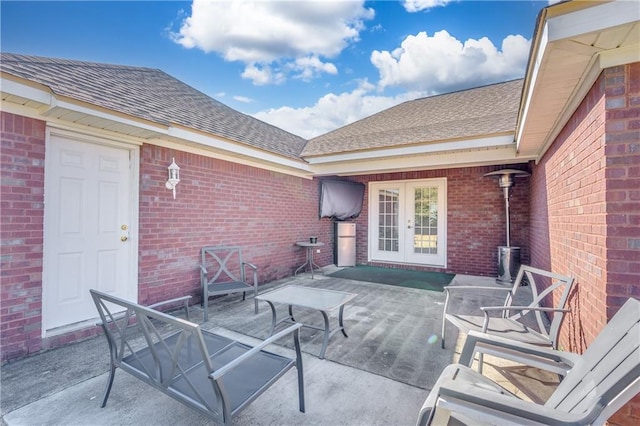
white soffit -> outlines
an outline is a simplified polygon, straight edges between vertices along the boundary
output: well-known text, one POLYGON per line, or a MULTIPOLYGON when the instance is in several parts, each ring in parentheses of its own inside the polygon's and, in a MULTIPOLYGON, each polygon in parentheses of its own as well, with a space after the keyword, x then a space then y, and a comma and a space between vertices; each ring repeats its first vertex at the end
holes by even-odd
POLYGON ((417 144, 404 147, 396 147, 385 149, 340 153, 332 155, 325 155, 314 157, 310 156, 305 158, 312 165, 328 163, 369 160, 383 160, 389 158, 414 155, 431 154, 459 150, 465 150, 484 149, 492 147, 513 146, 513 135, 498 136, 455 141, 445 141, 436 143, 422 144, 417 144))
POLYGON ((473 150, 417 155, 389 158, 380 158, 346 162, 315 164, 312 168, 315 176, 335 175, 342 176, 388 173, 421 170, 435 170, 451 168, 484 166, 489 165, 525 163, 533 159, 522 157, 514 158, 514 145, 477 150, 473 150))
POLYGON ((519 117, 516 136, 518 155, 533 156, 539 159, 557 136, 604 68, 640 61, 640 7, 638 2, 622 0, 603 3, 573 2, 550 6, 544 19, 540 22, 526 79, 524 97, 519 117))
POLYGON ((468 167, 501 164, 525 163, 532 159, 522 156, 516 157, 512 134, 488 138, 481 138, 473 140, 453 141, 382 150, 347 153, 340 155, 311 157, 307 158, 315 175, 352 175, 397 172, 413 170, 440 169, 458 167, 468 167))

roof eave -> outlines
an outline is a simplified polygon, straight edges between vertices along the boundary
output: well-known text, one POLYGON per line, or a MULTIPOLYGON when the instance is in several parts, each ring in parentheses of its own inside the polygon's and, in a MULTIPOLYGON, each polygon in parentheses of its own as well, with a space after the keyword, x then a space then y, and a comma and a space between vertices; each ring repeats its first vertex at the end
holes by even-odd
POLYGON ((313 174, 306 162, 262 150, 212 134, 205 134, 196 130, 168 123, 164 124, 152 122, 113 111, 71 98, 56 95, 47 87, 2 72, 0 83, 4 111, 20 114, 46 121, 51 125, 72 129, 95 132, 109 132, 123 135, 132 140, 170 147, 234 162, 306 178, 312 178, 313 174))
POLYGON ((524 163, 528 162, 531 158, 517 155, 513 135, 509 133, 478 138, 449 141, 442 141, 435 143, 415 144, 411 146, 323 155, 305 157, 316 175, 355 175, 416 170, 441 169, 490 165, 524 163))
POLYGON ((640 31, 637 6, 634 2, 613 1, 609 2, 576 2, 562 3, 543 9, 539 16, 526 75, 516 130, 516 142, 519 155, 540 159, 558 135, 597 79, 604 68, 640 61, 640 47, 638 42, 640 31))

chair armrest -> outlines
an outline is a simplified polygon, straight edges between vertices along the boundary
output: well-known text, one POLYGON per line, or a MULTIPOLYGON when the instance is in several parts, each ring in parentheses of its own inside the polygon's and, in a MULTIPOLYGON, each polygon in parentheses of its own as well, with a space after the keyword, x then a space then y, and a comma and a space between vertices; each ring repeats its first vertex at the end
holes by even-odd
POLYGON ((495 424, 506 423, 518 421, 514 418, 526 419, 543 424, 566 425, 577 425, 586 424, 583 413, 570 413, 519 399, 513 396, 490 391, 458 381, 447 381, 441 386, 438 393, 439 398, 435 406, 454 412, 458 412, 473 416, 478 416, 483 420, 492 417, 496 419, 495 424), (504 416, 499 415, 504 412, 504 416))
POLYGON ((454 290, 489 290, 506 291, 510 291, 513 289, 510 287, 484 286, 446 286, 442 288, 445 290, 443 291, 448 292, 454 290))
POLYGON ((298 323, 287 328, 256 345, 252 349, 218 369, 210 373, 209 377, 214 380, 217 380, 246 360, 260 351, 265 347, 277 340, 293 332, 297 332, 298 329, 302 327, 302 324, 298 323))
POLYGON ((251 263, 247 262, 243 262, 243 263, 244 266, 248 266, 254 270, 255 271, 257 271, 257 266, 251 263))
POLYGON ((476 352, 490 352, 493 355, 499 357, 501 350, 510 353, 512 351, 522 354, 523 364, 527 354, 531 359, 548 360, 545 362, 535 362, 536 366, 543 366, 543 364, 550 366, 556 365, 565 372, 572 368, 580 357, 576 354, 569 352, 559 351, 544 347, 521 342, 471 330, 467 336, 458 362, 466 366, 471 366, 476 352), (488 351, 487 348, 494 349, 488 351))
POLYGON ((191 295, 186 295, 188 296, 184 296, 168 300, 155 303, 151 305, 146 306, 147 308, 154 309, 159 306, 165 305, 177 302, 184 302, 184 307, 186 315, 187 320, 190 320, 189 311, 189 301, 190 301, 192 297, 191 295))
MULTIPOLYGON (((449 310, 449 302, 451 294, 456 291, 461 290, 466 290, 464 291, 473 290, 491 291, 495 290, 510 293, 512 288, 499 287, 495 286, 447 286, 443 288, 445 293, 445 301, 443 309, 444 314, 447 314, 449 310)), ((444 328, 444 322, 443 325, 444 328)))
POLYGON ((508 306, 498 306, 484 307, 480 307, 481 310, 486 312, 489 311, 511 311, 509 310, 520 311, 528 310, 532 311, 553 312, 562 312, 566 313, 571 311, 570 309, 566 309, 550 307, 543 307, 521 306, 517 306, 512 305, 508 306))
POLYGON ((183 296, 172 299, 159 302, 146 306, 147 308, 154 309, 159 306, 176 302, 183 301, 184 301, 186 305, 192 297, 191 295, 186 295, 188 296, 183 296))

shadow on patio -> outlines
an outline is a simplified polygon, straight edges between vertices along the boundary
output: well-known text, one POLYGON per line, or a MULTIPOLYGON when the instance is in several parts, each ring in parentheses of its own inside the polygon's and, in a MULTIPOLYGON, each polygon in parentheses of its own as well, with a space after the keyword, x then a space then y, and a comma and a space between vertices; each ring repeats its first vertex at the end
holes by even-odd
MULTIPOLYGON (((305 378, 306 414, 297 410, 296 372, 289 372, 236 418, 232 424, 327 425, 414 425, 421 406, 443 368, 457 359, 461 339, 441 350, 439 339, 444 293, 334 278, 316 275, 314 279, 305 274, 262 286, 261 292, 286 284, 311 286, 358 293, 357 297, 347 304, 344 313, 344 323, 348 339, 338 332, 330 339, 325 360, 317 359, 324 333, 303 327, 301 334, 305 378)), ((99 407, 107 380, 108 362, 107 342, 102 335, 95 338, 3 365, 1 395, 3 424, 207 424, 209 419, 122 372, 117 372, 110 398, 105 409, 99 407)), ((208 323, 202 324, 203 328, 250 344, 267 337, 271 322, 271 312, 266 303, 261 302, 259 315, 254 315, 252 301, 241 302, 238 294, 210 302, 208 323)), ((495 363, 493 358, 485 357, 485 373, 504 385, 516 384, 518 388, 527 390, 527 394, 519 393, 524 399, 537 399, 552 391, 557 383, 557 377, 543 375, 537 370, 506 363, 495 363)), ((456 307, 465 312, 490 304, 494 295, 487 294, 465 299, 456 307)), ((493 279, 457 275, 451 285, 494 284, 493 279)), ((299 321, 320 325, 323 321, 320 313, 293 309, 299 321)), ((267 349, 291 355, 291 343, 288 338, 267 349)), ((192 321, 202 323, 203 310, 198 305, 191 308, 192 321)), ((454 337, 456 332, 453 326, 448 335, 454 337)), ((337 323, 336 313, 329 320, 337 323)))

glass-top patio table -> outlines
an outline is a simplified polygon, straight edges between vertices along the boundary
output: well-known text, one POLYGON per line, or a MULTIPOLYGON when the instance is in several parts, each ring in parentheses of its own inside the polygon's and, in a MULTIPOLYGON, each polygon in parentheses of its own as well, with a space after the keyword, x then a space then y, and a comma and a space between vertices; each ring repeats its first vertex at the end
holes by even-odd
POLYGON ((268 303, 272 311, 272 323, 270 333, 272 335, 277 325, 283 322, 296 322, 292 310, 293 306, 308 308, 320 311, 324 319, 324 327, 318 327, 313 325, 301 324, 304 326, 310 328, 324 331, 324 339, 322 348, 319 355, 319 359, 324 359, 325 352, 328 344, 329 338, 338 331, 342 331, 345 337, 348 337, 343 324, 343 313, 345 304, 355 297, 358 294, 331 290, 292 285, 290 285, 262 294, 256 297, 257 300, 263 300, 268 303), (277 316, 274 303, 288 304, 288 317, 277 320, 277 316), (339 307, 338 323, 338 327, 331 329, 329 323, 328 312, 335 310, 339 307))

